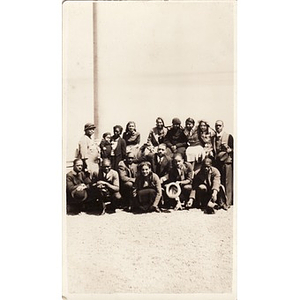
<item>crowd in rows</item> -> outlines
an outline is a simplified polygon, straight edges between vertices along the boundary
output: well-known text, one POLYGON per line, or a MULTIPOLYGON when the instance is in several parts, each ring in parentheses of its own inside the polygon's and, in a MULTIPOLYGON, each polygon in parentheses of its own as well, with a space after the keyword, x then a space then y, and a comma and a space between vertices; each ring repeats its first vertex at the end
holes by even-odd
POLYGON ((208 122, 202 120, 197 123, 191 118, 186 119, 184 128, 181 125, 181 121, 177 118, 173 118, 171 126, 165 126, 163 118, 157 118, 155 127, 150 130, 146 143, 141 145, 139 132, 137 131, 135 122, 128 122, 124 134, 122 126, 118 125, 113 127, 113 134, 105 132, 99 145, 93 140, 95 125, 90 123, 84 126, 85 133, 78 143, 77 157, 73 162, 73 169, 67 175, 67 214, 76 214, 82 211, 97 211, 101 214, 108 212, 114 213, 117 208, 137 213, 188 209, 194 207, 202 209, 204 213, 213 214, 217 208, 227 210, 233 203, 233 136, 224 131, 224 123, 220 120, 216 120, 214 129, 209 126, 208 122))

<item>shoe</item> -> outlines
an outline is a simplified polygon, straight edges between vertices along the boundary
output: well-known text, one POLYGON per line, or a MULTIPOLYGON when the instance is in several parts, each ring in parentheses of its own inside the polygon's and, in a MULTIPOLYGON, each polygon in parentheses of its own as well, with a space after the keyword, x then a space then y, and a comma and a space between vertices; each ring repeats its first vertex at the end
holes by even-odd
POLYGON ((204 214, 215 214, 215 213, 214 209, 210 207, 206 207, 204 210, 204 214))
POLYGON ((229 206, 225 203, 220 207, 226 211, 229 209, 229 206))
POLYGON ((186 209, 188 209, 192 207, 194 199, 190 198, 186 204, 186 209))
POLYGON ((160 207, 155 206, 151 206, 149 210, 151 212, 155 212, 159 213, 162 211, 158 208, 160 207))
POLYGON ((182 205, 180 201, 176 204, 176 205, 174 209, 175 211, 180 210, 182 210, 182 205))

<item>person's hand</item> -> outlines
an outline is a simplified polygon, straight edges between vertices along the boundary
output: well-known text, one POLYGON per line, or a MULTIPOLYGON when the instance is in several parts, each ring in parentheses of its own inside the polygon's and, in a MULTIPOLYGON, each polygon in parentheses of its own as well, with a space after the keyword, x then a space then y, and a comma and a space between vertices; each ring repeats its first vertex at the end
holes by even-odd
POLYGON ((192 207, 194 200, 193 198, 190 198, 186 204, 186 208, 188 208, 192 207))
POLYGON ((175 152, 177 148, 176 145, 175 145, 171 146, 172 153, 173 152, 175 152))

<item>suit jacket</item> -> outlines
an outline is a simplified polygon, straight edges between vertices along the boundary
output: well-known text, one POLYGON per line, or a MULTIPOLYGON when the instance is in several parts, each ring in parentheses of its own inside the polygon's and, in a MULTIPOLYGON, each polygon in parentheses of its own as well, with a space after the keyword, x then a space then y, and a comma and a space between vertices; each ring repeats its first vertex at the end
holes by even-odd
POLYGON ((134 182, 137 175, 137 164, 133 163, 132 163, 130 167, 126 164, 124 160, 121 160, 118 165, 118 169, 120 177, 121 182, 123 182, 124 183, 129 181, 134 182))
POLYGON ((193 185, 193 190, 197 189, 200 184, 204 184, 208 187, 208 191, 210 191, 215 190, 219 192, 221 183, 221 177, 220 173, 218 169, 212 166, 207 174, 205 173, 203 168, 202 168, 197 172, 196 172, 194 177, 192 187, 193 185))
POLYGON ((73 171, 68 172, 66 176, 66 181, 67 195, 70 196, 71 196, 71 194, 79 185, 83 184, 83 183, 87 185, 91 183, 91 182, 90 178, 86 176, 84 172, 81 172, 77 173, 72 170, 73 171))
POLYGON ((118 165, 121 160, 125 159, 126 155, 126 143, 124 139, 120 137, 118 140, 116 148, 114 152, 115 152, 114 158, 113 160, 111 156, 112 162, 112 168, 115 170, 117 170, 118 165))
POLYGON ((220 138, 216 134, 212 139, 215 156, 216 158, 219 152, 226 151, 226 148, 221 144, 225 143, 232 151, 229 154, 227 159, 224 162, 224 163, 229 164, 233 162, 233 154, 234 142, 233 137, 232 135, 225 132, 223 132, 220 138))
MULTIPOLYGON (((182 171, 184 175, 184 180, 188 180, 190 182, 187 184, 191 184, 193 179, 193 168, 191 164, 187 162, 184 162, 182 169, 182 171)), ((170 169, 169 174, 168 182, 182 181, 180 180, 182 180, 177 168, 174 166, 170 169)))
POLYGON ((166 156, 163 156, 161 163, 160 165, 158 161, 158 157, 157 153, 148 158, 148 161, 151 163, 152 171, 160 177, 158 178, 168 175, 169 172, 172 166, 172 162, 170 158, 166 156))
POLYGON ((105 174, 101 169, 99 172, 98 176, 96 176, 93 178, 93 182, 101 181, 105 181, 118 188, 119 190, 119 176, 118 172, 112 169, 105 175, 105 174))

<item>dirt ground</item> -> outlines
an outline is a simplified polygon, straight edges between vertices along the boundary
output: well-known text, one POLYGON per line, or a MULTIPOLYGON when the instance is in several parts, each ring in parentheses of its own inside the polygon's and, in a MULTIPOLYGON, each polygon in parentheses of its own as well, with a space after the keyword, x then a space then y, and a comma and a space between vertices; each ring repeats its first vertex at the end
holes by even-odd
POLYGON ((152 213, 136 215, 119 210, 115 214, 99 216, 82 213, 76 216, 66 216, 67 236, 67 276, 69 293, 211 293, 230 293, 232 289, 233 239, 233 207, 228 211, 220 210, 214 215, 206 215, 198 209, 192 209, 188 211, 173 211, 169 213, 152 213))

